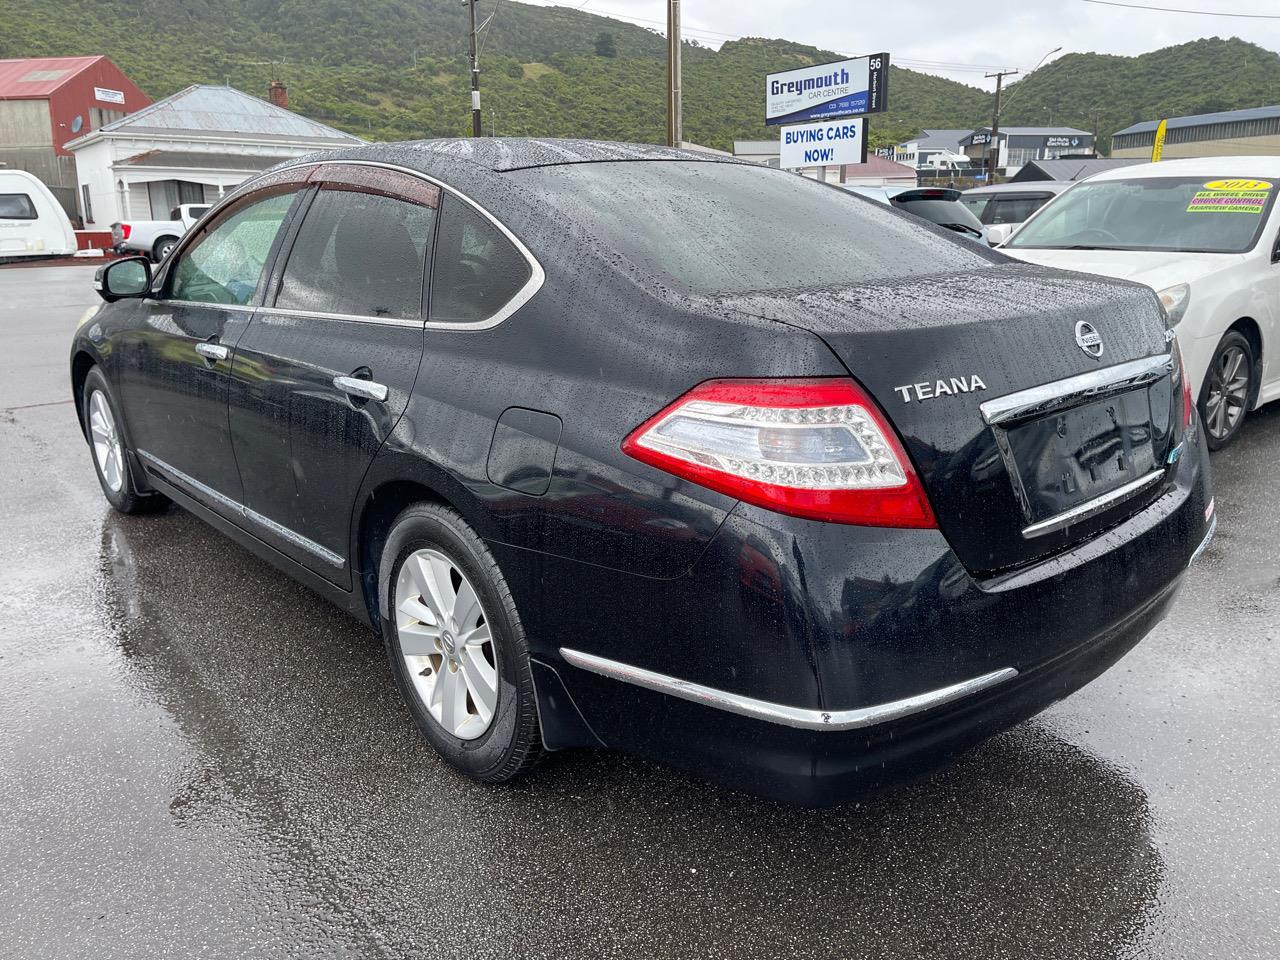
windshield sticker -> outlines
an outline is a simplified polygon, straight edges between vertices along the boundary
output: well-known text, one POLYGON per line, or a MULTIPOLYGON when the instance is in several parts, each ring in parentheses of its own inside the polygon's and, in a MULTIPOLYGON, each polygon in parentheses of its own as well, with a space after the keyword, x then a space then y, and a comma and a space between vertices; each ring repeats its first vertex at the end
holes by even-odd
POLYGON ((1194 194, 1187 208, 1187 213, 1243 213, 1259 215, 1263 212, 1272 184, 1266 181, 1246 180, 1217 180, 1204 184, 1204 188, 1194 194))

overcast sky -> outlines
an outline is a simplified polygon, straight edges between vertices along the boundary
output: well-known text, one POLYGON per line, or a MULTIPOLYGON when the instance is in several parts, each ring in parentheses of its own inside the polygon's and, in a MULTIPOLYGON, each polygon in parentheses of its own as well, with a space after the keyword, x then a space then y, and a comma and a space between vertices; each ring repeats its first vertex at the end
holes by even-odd
MULTIPOLYGON (((946 0, 895 0, 888 2, 837 0, 681 0, 685 37, 716 47, 728 36, 781 37, 844 53, 859 54, 886 50, 899 65, 990 88, 982 73, 1001 68, 1032 69, 1044 54, 1060 45, 1067 52, 1097 52, 1132 55, 1204 37, 1239 37, 1280 52, 1280 4, 1275 0, 1122 0, 1127 3, 1246 14, 1271 15, 1272 20, 1141 11, 1074 0, 989 0, 977 3, 946 0)), ((664 29, 667 4, 662 0, 578 0, 553 4, 546 0, 528 0, 537 4, 575 7, 664 29)))

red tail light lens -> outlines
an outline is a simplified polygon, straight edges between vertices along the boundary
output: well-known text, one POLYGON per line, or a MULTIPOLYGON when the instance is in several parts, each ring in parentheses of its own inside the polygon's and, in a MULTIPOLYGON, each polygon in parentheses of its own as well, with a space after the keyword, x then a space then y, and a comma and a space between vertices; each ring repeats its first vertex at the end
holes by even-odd
POLYGON ((131 234, 131 225, 127 223, 120 223, 121 238, 125 240, 129 239, 131 234))
POLYGON ((1182 432, 1185 433, 1191 423, 1194 407, 1194 400, 1192 394, 1191 385, 1185 365, 1185 361, 1176 339, 1173 342, 1173 352, 1176 354, 1179 368, 1179 379, 1181 387, 1183 403, 1182 418, 1182 432))
POLYGON ((922 486, 894 432, 872 400, 851 380, 838 377, 778 380, 717 380, 700 384, 632 432, 621 446, 629 456, 703 486, 778 512, 823 521, 886 527, 935 528, 936 520, 922 486))

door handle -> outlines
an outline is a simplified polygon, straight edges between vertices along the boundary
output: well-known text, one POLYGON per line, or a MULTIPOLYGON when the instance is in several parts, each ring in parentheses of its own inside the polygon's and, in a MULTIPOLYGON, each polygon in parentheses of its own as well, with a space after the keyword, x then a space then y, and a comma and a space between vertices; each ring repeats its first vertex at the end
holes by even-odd
POLYGON ((383 402, 387 399, 388 389, 385 385, 369 380, 346 376, 335 376, 332 384, 337 388, 350 396, 383 402))
POLYGON ((195 345, 195 351, 207 360, 214 361, 226 360, 230 354, 229 348, 218 343, 212 342, 200 342, 195 345))

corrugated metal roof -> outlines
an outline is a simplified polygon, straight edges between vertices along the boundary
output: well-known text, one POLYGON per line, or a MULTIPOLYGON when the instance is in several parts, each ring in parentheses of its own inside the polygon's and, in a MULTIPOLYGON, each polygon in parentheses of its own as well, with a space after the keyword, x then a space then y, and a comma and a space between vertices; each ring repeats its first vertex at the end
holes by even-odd
POLYGON ((0 99, 36 99, 46 97, 57 90, 76 74, 105 58, 101 56, 82 57, 7 59, 0 60, 0 99))
POLYGON ((959 129, 945 129, 925 128, 918 137, 903 141, 899 146, 914 142, 929 150, 944 150, 951 153, 958 153, 961 139, 973 132, 971 128, 959 129))
POLYGON ((1081 158, 1079 159, 1046 159, 1030 161, 1012 178, 1012 182, 1026 182, 1038 180, 1065 181, 1073 181, 1083 179, 1105 170, 1147 162, 1141 159, 1103 158, 1081 158))
POLYGON ((149 133, 207 135, 247 135, 267 139, 311 142, 329 144, 334 142, 361 143, 359 138, 327 126, 228 86, 194 85, 100 128, 96 133, 149 133))
POLYGON ((865 163, 843 165, 845 176, 917 177, 917 169, 875 154, 870 154, 865 163))
POLYGON ((733 154, 778 154, 780 150, 780 139, 762 141, 756 140, 733 140, 733 154))
MULTIPOLYGON (((1173 129, 1223 123, 1280 117, 1280 105, 1267 106, 1171 118, 1167 118, 1167 129, 1173 129)), ((1151 132, 1157 129, 1159 120, 1136 123, 1116 132, 1116 135, 1151 132)))

